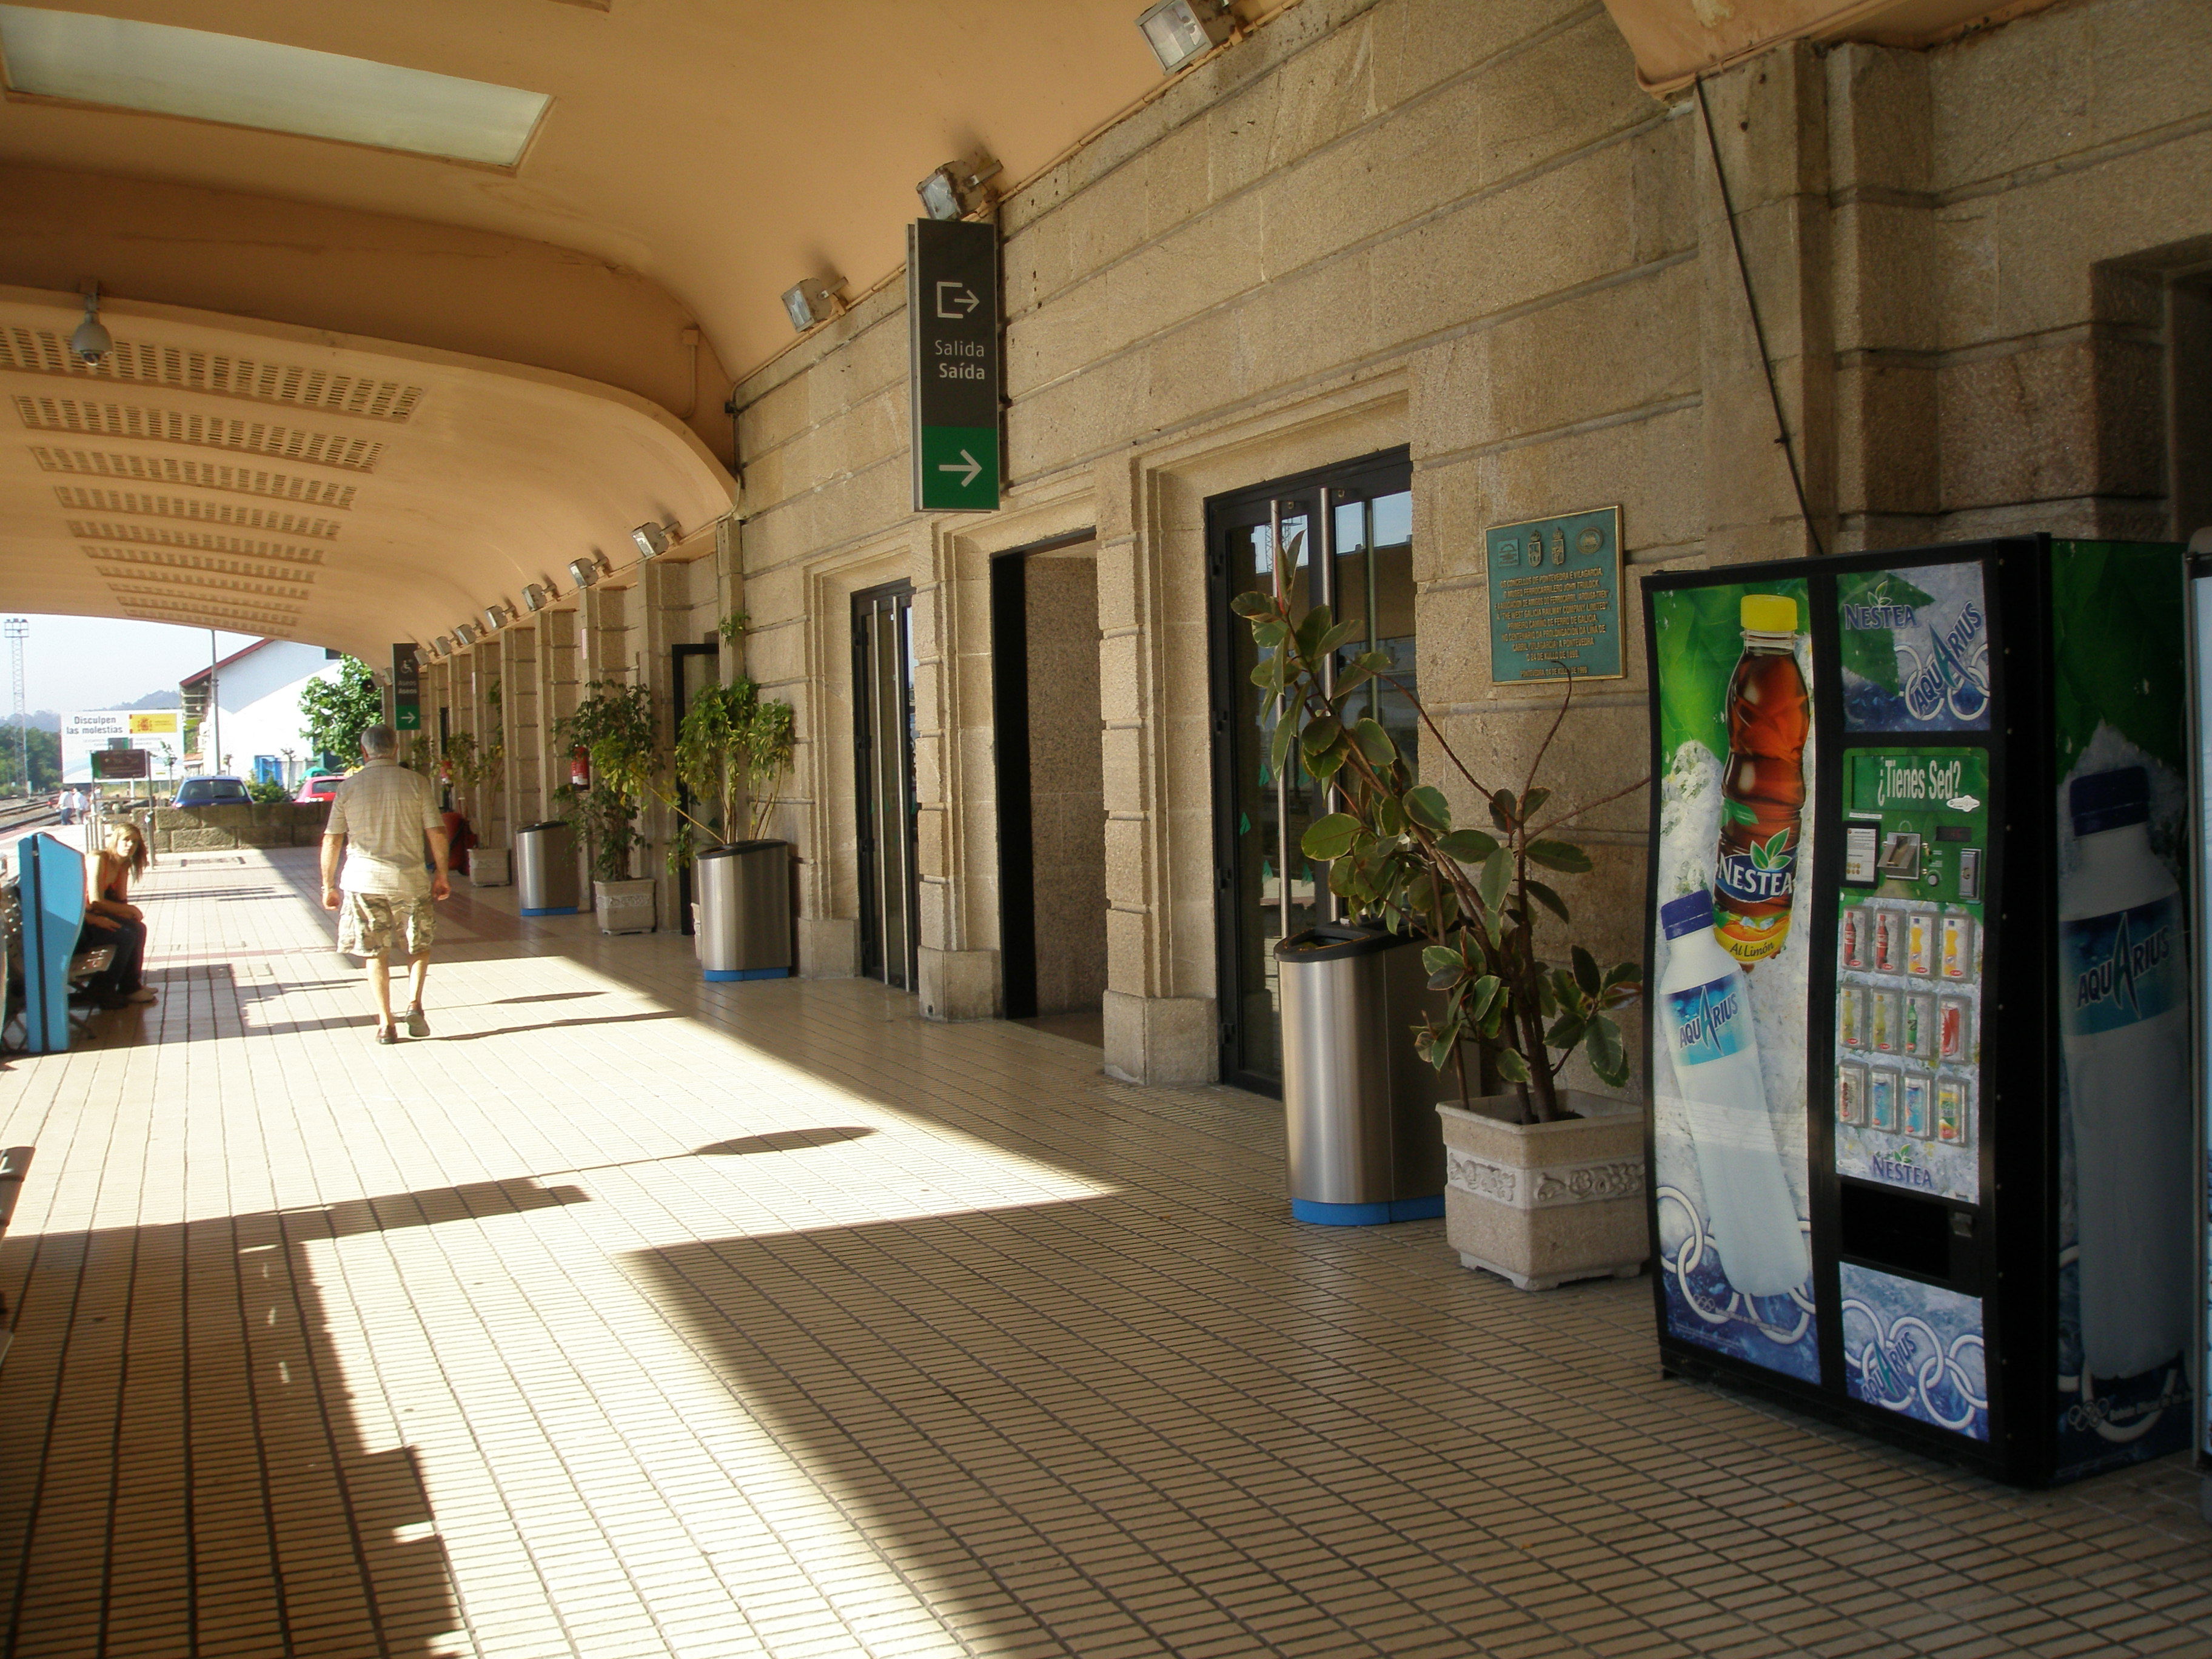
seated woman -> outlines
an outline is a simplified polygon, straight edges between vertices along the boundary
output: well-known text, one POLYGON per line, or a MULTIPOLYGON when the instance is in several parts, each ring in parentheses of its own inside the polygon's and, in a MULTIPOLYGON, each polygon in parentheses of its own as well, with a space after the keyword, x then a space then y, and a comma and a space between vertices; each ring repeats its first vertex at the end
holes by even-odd
POLYGON ((112 946, 115 954, 108 968, 88 982, 88 992, 100 1006, 112 1008, 155 1000, 156 993, 143 985, 142 972, 147 932, 142 911, 128 901, 131 878, 143 874, 149 860, 149 848, 139 826, 126 820, 113 825, 106 845, 86 860, 87 903, 84 920, 76 946, 78 951, 112 946))

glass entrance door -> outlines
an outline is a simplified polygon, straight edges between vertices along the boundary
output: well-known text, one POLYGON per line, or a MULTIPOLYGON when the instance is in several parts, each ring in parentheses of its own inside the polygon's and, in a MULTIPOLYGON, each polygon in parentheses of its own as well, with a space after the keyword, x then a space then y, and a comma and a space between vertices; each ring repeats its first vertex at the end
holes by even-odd
POLYGON ((902 582, 856 593, 853 601, 854 734, 863 974, 903 990, 915 990, 917 938, 916 805, 914 784, 914 670, 910 584, 902 582))
POLYGON ((1236 595, 1255 590, 1283 596, 1295 617, 1318 603, 1330 605, 1339 618, 1364 621, 1366 638, 1346 645, 1345 657, 1375 648, 1391 653, 1390 680, 1363 693, 1358 714, 1372 714, 1409 756, 1418 757, 1418 722, 1407 694, 1415 690, 1409 460, 1401 450, 1215 499, 1208 504, 1209 599, 1213 635, 1212 720, 1220 1070, 1223 1080, 1270 1094, 1280 1091, 1280 1033, 1273 946, 1284 937, 1338 915, 1326 867, 1307 860, 1298 846, 1306 827, 1330 809, 1323 791, 1303 771, 1295 746, 1281 775, 1270 771, 1267 755, 1280 710, 1250 679, 1258 658, 1249 624, 1229 609, 1236 595))

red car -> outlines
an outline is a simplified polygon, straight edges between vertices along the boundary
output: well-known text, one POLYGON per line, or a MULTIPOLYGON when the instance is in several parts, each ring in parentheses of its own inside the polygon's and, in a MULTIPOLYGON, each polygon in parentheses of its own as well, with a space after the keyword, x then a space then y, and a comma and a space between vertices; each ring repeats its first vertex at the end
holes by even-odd
POLYGON ((303 781, 295 799, 298 803, 328 802, 334 798, 337 787, 343 780, 340 775, 326 774, 308 777, 303 781))

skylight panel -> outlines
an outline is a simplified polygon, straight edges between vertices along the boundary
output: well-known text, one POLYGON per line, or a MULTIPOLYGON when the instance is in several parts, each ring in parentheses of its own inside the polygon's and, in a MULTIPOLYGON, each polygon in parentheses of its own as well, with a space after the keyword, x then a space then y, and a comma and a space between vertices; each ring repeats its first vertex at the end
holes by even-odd
POLYGON ((503 167, 515 165, 550 99, 546 94, 258 40, 137 21, 0 4, 0 41, 9 89, 21 94, 180 117, 503 167))

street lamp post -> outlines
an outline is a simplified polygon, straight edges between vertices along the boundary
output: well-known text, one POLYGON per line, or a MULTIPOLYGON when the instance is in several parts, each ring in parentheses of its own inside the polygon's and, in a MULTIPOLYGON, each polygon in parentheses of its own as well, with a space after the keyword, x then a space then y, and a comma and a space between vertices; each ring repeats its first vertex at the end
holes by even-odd
POLYGON ((28 756, 25 653, 29 625, 28 617, 11 617, 5 619, 4 630, 12 654, 14 713, 18 732, 19 750, 24 793, 27 801, 33 792, 28 756))

